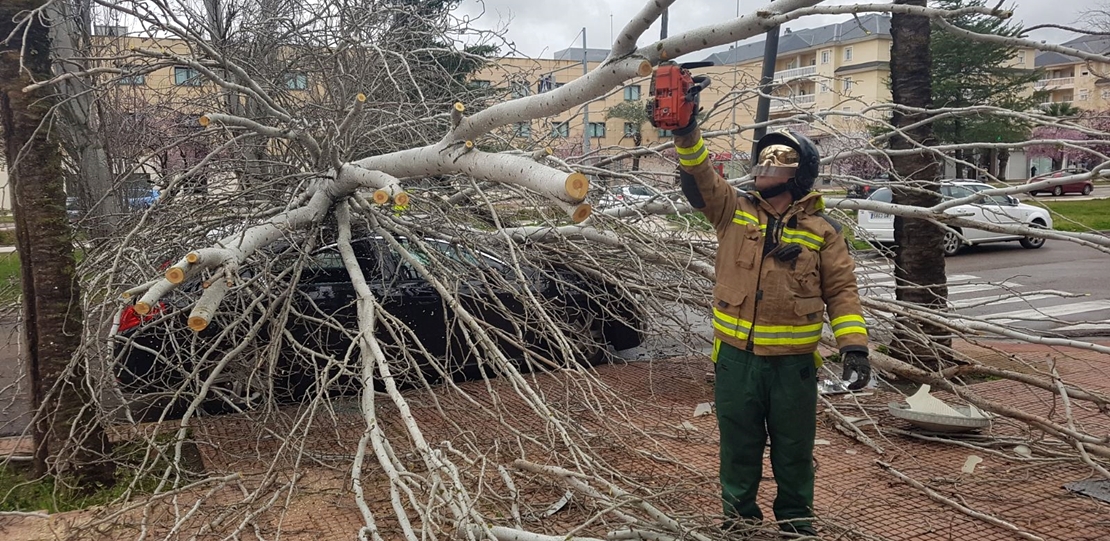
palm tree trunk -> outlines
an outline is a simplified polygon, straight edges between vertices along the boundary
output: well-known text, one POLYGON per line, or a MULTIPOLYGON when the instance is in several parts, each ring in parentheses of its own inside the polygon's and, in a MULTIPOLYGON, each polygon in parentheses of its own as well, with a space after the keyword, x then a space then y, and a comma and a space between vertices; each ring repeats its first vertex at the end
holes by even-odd
MULTIPOLYGON (((50 77, 51 58, 48 31, 36 17, 23 35, 0 48, 0 119, 10 173, 18 252, 20 256, 26 358, 37 413, 34 429, 36 452, 34 466, 37 474, 50 473, 78 479, 84 489, 113 483, 114 465, 108 458, 110 446, 102 426, 97 422, 82 363, 71 363, 81 341, 82 317, 71 230, 66 214, 61 145, 49 129, 38 130, 55 104, 52 90, 46 89, 25 93, 21 89, 31 83, 29 72, 39 81, 50 77)), ((40 8, 46 0, 9 0, 0 5, 0 35, 11 35, 15 14, 40 8)))
MULTIPOLYGON (((633 135, 633 140, 635 147, 639 148, 642 143, 642 133, 639 127, 633 135)), ((640 159, 638 155, 634 155, 632 161, 632 171, 634 172, 639 171, 640 167, 640 159)))
MULTIPOLYGON (((941 310, 945 310, 947 293, 945 263, 941 246, 944 233, 941 227, 924 220, 895 217, 895 274, 898 300, 941 310)), ((896 14, 892 17, 891 81, 894 104, 924 109, 931 107, 931 56, 929 52, 930 24, 927 17, 896 14)), ((924 207, 935 205, 939 200, 940 165, 931 153, 918 152, 891 158, 898 176, 928 190, 923 192, 905 190, 899 185, 893 185, 894 203, 924 207)), ((905 360, 929 367, 937 366, 947 356, 941 350, 952 344, 942 329, 900 316, 891 351, 905 360)), ((935 143, 931 124, 925 124, 905 132, 909 139, 895 136, 890 146, 895 149, 910 149, 916 143, 928 146, 935 143)), ((918 113, 908 114, 896 111, 893 118, 894 126, 901 127, 918 122, 926 116, 918 113)), ((895 4, 926 6, 926 0, 895 0, 895 4)))

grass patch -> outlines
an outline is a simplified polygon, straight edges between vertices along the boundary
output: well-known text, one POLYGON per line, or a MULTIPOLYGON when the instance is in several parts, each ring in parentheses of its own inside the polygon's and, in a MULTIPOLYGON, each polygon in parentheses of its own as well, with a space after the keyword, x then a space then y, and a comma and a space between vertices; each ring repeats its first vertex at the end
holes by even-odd
POLYGON ((1048 208, 1053 212, 1054 229, 1059 231, 1080 232, 1086 232, 1092 229, 1098 231, 1110 231, 1110 199, 1099 199, 1101 200, 1044 202, 1038 201, 1026 201, 1026 203, 1048 208))
MULTIPOLYGON (((30 477, 29 468, 10 464, 0 467, 0 510, 30 512, 45 510, 50 513, 54 513, 81 509, 106 504, 119 498, 128 487, 128 469, 123 471, 114 487, 99 487, 93 490, 79 490, 58 482, 52 477, 34 479, 30 477)), ((140 490, 149 491, 157 485, 157 479, 152 478, 146 483, 140 483, 140 490)))
POLYGON ((0 254, 0 303, 5 304, 16 301, 21 293, 20 271, 20 260, 17 252, 0 254))

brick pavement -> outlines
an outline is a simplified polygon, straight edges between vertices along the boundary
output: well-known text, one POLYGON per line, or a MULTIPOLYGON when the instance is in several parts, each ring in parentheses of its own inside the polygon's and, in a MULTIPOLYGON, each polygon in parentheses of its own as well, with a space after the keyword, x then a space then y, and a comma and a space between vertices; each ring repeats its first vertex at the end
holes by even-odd
MULTIPOLYGON (((880 459, 926 486, 975 510, 994 515, 1046 540, 1110 540, 1110 504, 1066 492, 1061 485, 1092 476, 1090 468, 1075 462, 1018 460, 1005 446, 997 449, 1010 457, 893 435, 880 436, 874 427, 863 428, 884 450, 883 456, 837 431, 822 405, 817 438, 829 442, 814 451, 818 466, 815 504, 827 539, 1018 540, 1014 533, 974 519, 934 502, 877 465, 880 459), (984 459, 971 474, 960 473, 966 459, 973 452, 984 459), (833 535, 850 526, 856 533, 839 537, 833 535)), ((704 377, 710 365, 703 359, 676 359, 599 368, 596 380, 585 381, 546 374, 528 376, 547 401, 562 409, 581 413, 580 422, 593 435, 587 443, 607 464, 641 485, 640 493, 675 514, 709 522, 719 510, 715 473, 717 466, 717 436, 714 416, 691 417, 696 404, 712 400, 712 387, 704 377), (608 387, 619 400, 594 403, 605 415, 595 419, 581 403, 582 387, 608 387)), ((202 418, 192 433, 210 474, 240 472, 245 480, 242 487, 227 487, 202 508, 201 517, 220 512, 244 490, 256 488, 261 482, 285 483, 295 463, 303 474, 294 492, 257 516, 262 532, 272 534, 281 524, 283 539, 320 541, 352 538, 362 520, 351 493, 348 464, 366 425, 351 404, 340 401, 332 411, 316 412, 311 429, 305 429, 305 412, 284 411, 265 422, 231 416, 202 418), (274 434, 298 434, 289 446, 274 434), (265 477, 276 455, 279 474, 265 477)), ((431 445, 448 439, 459 449, 483 449, 495 463, 505 464, 522 455, 538 463, 566 464, 566 450, 553 437, 540 447, 511 438, 492 412, 493 401, 477 381, 463 385, 473 400, 447 390, 412 394, 412 409, 431 445)), ((1053 349, 1023 344, 992 344, 990 349, 964 343, 957 348, 1029 372, 1045 370, 1051 358, 1066 381, 1094 390, 1110 393, 1110 357, 1072 349, 1053 349)), ((1049 393, 1000 379, 974 384, 979 395, 1060 420, 1062 408, 1049 393)), ((877 392, 859 399, 859 407, 839 396, 830 399, 844 415, 869 416, 882 428, 912 429, 886 412, 886 403, 900 399, 897 393, 877 392)), ((505 424, 542 436, 542 424, 504 381, 492 381, 505 424)), ((392 540, 399 531, 391 519, 384 475, 370 470, 362 476, 371 508, 381 523, 384 537, 392 540)), ((553 534, 563 533, 595 509, 578 499, 563 512, 529 525, 553 534)), ((517 488, 541 509, 561 496, 564 488, 540 478, 530 478, 517 488)), ((1110 417, 1091 408, 1078 408, 1076 418, 1091 433, 1110 434, 1110 417)), ((383 429, 394 437, 402 432, 391 403, 378 406, 383 429)), ((1025 426, 1003 420, 991 427, 990 434, 1002 438, 1027 435, 1025 426)), ((768 515, 774 491, 768 462, 760 501, 768 515)), ((400 446, 395 451, 413 472, 422 467, 400 446)), ((130 538, 131 530, 119 529, 104 538, 130 538)), ((41 539, 33 534, 10 539, 41 539)), ((604 534, 601 527, 587 534, 604 534)))

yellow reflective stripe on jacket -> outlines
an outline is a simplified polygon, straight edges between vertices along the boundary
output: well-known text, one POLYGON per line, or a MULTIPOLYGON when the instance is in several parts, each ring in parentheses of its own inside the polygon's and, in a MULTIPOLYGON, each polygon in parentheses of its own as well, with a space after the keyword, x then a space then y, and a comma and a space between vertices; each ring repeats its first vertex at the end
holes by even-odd
POLYGON ((820 340, 823 323, 794 326, 770 326, 756 325, 754 329, 753 343, 757 345, 806 345, 815 343, 820 340))
POLYGON ((824 240, 821 236, 802 230, 788 228, 784 228, 782 233, 781 242, 788 243, 797 243, 815 250, 820 251, 824 245, 824 240))
POLYGON ((815 343, 820 340, 823 323, 817 323, 797 326, 785 325, 774 326, 758 325, 753 326, 751 322, 736 318, 714 308, 713 327, 726 335, 740 339, 747 339, 750 333, 754 344, 761 345, 806 345, 815 343))
POLYGON ((838 338, 842 335, 856 333, 867 335, 866 323, 862 316, 856 315, 846 315, 834 319, 830 322, 834 333, 834 336, 838 338))
POLYGON ((751 322, 733 317, 715 308, 714 309, 714 319, 713 324, 714 328, 729 336, 743 339, 747 338, 752 326, 751 322))
POLYGON ((680 147, 676 145, 675 148, 681 165, 689 167, 695 166, 704 162, 709 157, 709 152, 705 146, 704 139, 700 138, 694 147, 680 147))
POLYGON ((759 226, 761 230, 766 230, 766 224, 761 224, 758 218, 753 215, 740 210, 736 210, 734 215, 733 222, 742 225, 748 225, 759 226))
POLYGON ((718 359, 720 347, 722 342, 718 339, 714 337, 713 346, 713 350, 711 356, 712 362, 716 363, 718 359))

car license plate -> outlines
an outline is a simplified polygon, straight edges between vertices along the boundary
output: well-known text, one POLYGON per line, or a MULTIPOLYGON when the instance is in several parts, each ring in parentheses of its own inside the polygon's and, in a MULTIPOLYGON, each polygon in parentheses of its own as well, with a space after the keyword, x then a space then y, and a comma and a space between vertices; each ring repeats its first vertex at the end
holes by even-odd
POLYGON ((870 217, 874 220, 887 220, 892 219, 893 216, 890 214, 872 212, 870 217))

